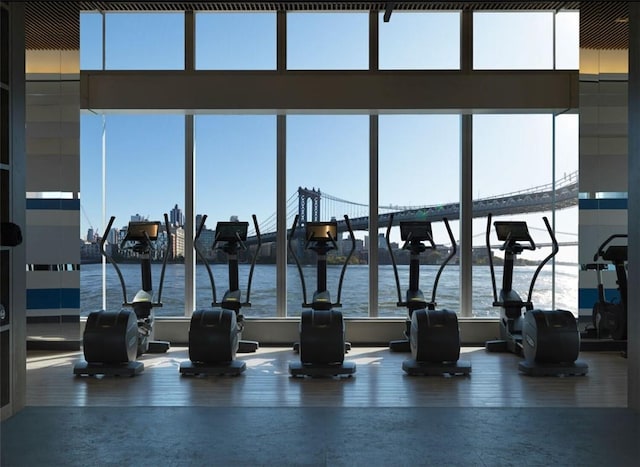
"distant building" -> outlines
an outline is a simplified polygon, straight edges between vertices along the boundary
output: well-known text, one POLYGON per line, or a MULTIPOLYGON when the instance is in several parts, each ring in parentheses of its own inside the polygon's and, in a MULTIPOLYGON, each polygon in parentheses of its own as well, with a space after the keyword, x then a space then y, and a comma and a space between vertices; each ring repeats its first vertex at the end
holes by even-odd
MULTIPOLYGON (((196 231, 199 227, 202 221, 203 215, 201 214, 197 214, 195 220, 195 229, 196 231)), ((206 229, 206 224, 204 227, 203 225, 203 230, 206 229)))
POLYGON ((184 229, 180 226, 172 226, 172 248, 173 258, 184 258, 185 252, 185 233, 184 229))
POLYGON ((92 242, 81 242, 80 251, 81 263, 93 263, 101 261, 101 256, 100 247, 98 243, 92 242))
POLYGON ((211 248, 215 239, 215 231, 207 229, 203 229, 199 238, 198 241, 200 251, 207 259, 211 258, 211 248))
POLYGON ((172 210, 170 212, 170 221, 173 226, 184 226, 184 215, 182 211, 178 206, 177 203, 172 210))
POLYGON ((132 215, 130 219, 131 222, 138 222, 145 221, 149 220, 146 217, 139 214, 134 214, 136 215, 132 215))
POLYGON ((95 242, 95 233, 93 228, 89 228, 87 233, 87 237, 86 238, 87 242, 91 243, 95 242))

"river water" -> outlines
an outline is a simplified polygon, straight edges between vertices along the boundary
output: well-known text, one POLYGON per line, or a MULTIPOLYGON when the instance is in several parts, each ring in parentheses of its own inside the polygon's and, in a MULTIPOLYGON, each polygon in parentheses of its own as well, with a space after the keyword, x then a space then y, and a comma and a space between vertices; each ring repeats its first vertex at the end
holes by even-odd
MULTIPOLYGON (((271 264, 255 266, 250 298, 252 307, 243 309, 243 314, 248 317, 276 317, 276 266, 271 264)), ((346 272, 341 295, 342 313, 349 317, 368 317, 368 265, 350 265, 346 272)), ((155 309, 155 316, 184 316, 184 284, 185 270, 183 264, 167 264, 161 299, 163 306, 155 309)), ((81 315, 86 316, 89 312, 102 309, 102 264, 82 264, 81 269, 81 315)), ((476 317, 499 317, 499 310, 492 306, 493 299, 489 267, 479 265, 473 267, 473 306, 472 315, 476 317)), ((556 308, 569 310, 576 314, 578 309, 578 265, 557 265, 556 270, 556 308)), ((379 270, 379 295, 378 314, 382 317, 406 317, 406 309, 396 307, 398 299, 392 265, 380 265, 379 270)), ((459 267, 451 264, 442 273, 437 290, 438 308, 459 312, 459 267)), ((300 279, 296 265, 289 265, 287 271, 287 316, 299 316, 303 299, 300 279)), ((532 298, 535 306, 542 309, 551 309, 551 268, 548 264, 539 275, 532 298)), ((196 308, 208 308, 212 301, 212 288, 204 265, 196 265, 196 308)), ((113 265, 106 264, 107 310, 119 309, 123 301, 122 289, 113 265)), ((524 301, 527 297, 530 281, 535 270, 535 266, 515 266, 513 289, 519 293, 524 301)), ((119 264, 130 301, 140 286, 140 266, 136 264, 119 264)), ((438 266, 422 265, 420 269, 420 287, 428 301, 431 297, 432 286, 438 266)), ((212 265, 218 301, 228 287, 227 265, 223 264, 212 265)), ((327 281, 332 301, 337 299, 337 286, 341 266, 328 266, 327 281)), ((307 289, 307 301, 311 301, 313 291, 316 287, 315 266, 304 266, 303 270, 307 289)), ((408 284, 409 266, 398 265, 401 291, 403 299, 408 284)), ((240 286, 245 300, 246 287, 249 265, 240 264, 239 268, 240 286)), ((156 301, 160 277, 161 264, 152 264, 152 273, 156 301)), ((498 267, 496 280, 500 289, 501 271, 498 267)))

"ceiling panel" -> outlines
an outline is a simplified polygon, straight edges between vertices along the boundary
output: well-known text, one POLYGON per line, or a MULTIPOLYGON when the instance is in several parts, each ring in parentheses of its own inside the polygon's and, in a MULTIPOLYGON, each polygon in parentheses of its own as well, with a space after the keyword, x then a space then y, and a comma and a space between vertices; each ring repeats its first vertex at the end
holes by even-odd
POLYGON ((372 1, 368 2, 348 1, 261 1, 192 2, 182 1, 166 2, 139 2, 43 1, 25 2, 26 16, 26 49, 50 49, 73 50, 79 48, 79 23, 78 19, 80 11, 182 11, 186 10, 199 11, 327 11, 331 10, 366 11, 385 11, 388 6, 394 11, 451 10, 580 10, 580 43, 582 48, 599 49, 628 49, 628 2, 585 1, 581 2, 528 2, 524 1, 514 2, 503 1, 495 2, 448 2, 426 1, 400 2, 372 1))

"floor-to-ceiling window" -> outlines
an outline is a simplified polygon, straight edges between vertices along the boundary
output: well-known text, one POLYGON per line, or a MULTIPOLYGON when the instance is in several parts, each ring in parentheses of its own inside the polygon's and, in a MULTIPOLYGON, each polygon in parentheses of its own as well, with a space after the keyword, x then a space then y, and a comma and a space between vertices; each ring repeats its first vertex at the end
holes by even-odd
MULTIPOLYGON (((251 262, 256 254, 255 267, 249 297, 252 306, 243 310, 244 315, 250 317, 276 317, 276 239, 276 117, 269 115, 238 116, 222 115, 196 116, 195 133, 196 160, 195 191, 196 230, 201 225, 203 215, 208 216, 201 233, 198 247, 211 265, 218 303, 229 286, 228 267, 228 257, 222 250, 211 251, 216 232, 216 223, 234 220, 248 223, 248 236, 239 254, 239 282, 243 303, 246 299, 251 262), (253 218, 255 214, 262 242, 259 252, 253 218)), ((209 307, 213 299, 211 283, 204 264, 197 264, 196 269, 196 307, 209 307)))
MULTIPOLYGON (((458 235, 460 181, 460 117, 456 115, 406 115, 380 115, 378 130, 379 154, 378 196, 379 204, 377 211, 381 221, 377 234, 372 233, 371 238, 377 243, 379 250, 378 283, 378 317, 407 316, 406 308, 398 306, 398 302, 406 300, 406 292, 409 287, 409 251, 403 247, 398 221, 430 221, 437 247, 436 251, 428 250, 421 254, 421 267, 419 285, 427 300, 431 300, 436 275, 440 265, 454 247, 441 219, 442 207, 449 206, 447 216, 456 239, 458 235), (400 294, 395 280, 391 254, 397 263, 400 294), (386 213, 394 216, 395 222, 390 231, 386 213), (391 250, 387 246, 387 230, 391 250)), ((379 69, 384 70, 460 70, 460 12, 407 12, 399 11, 393 13, 390 21, 385 22, 383 13, 379 15, 379 69)), ((459 284, 456 258, 452 258, 448 268, 444 270, 436 292, 436 301, 450 309, 457 310, 459 303, 459 284)))
MULTIPOLYGON (((186 244, 184 236, 184 117, 180 115, 142 113, 142 109, 136 112, 97 115, 86 111, 81 120, 81 238, 83 250, 81 272, 81 303, 82 315, 102 308, 104 294, 107 309, 119 308, 124 301, 130 301, 141 286, 140 258, 121 243, 129 221, 142 220, 161 222, 160 233, 151 253, 154 300, 161 298, 163 306, 156 309, 156 315, 184 315, 184 251, 186 244), (120 264, 126 288, 126 298, 115 270, 109 265, 103 269, 99 244, 103 236, 107 237, 105 250, 120 264), (164 213, 170 217, 172 242, 171 253, 162 285, 160 281, 161 265, 168 245, 164 217, 164 213), (112 215, 115 219, 109 232, 104 231, 112 215)), ((81 14, 81 69, 136 70, 184 69, 184 22, 182 13, 101 13, 90 12, 81 14)))
MULTIPOLYGON (((316 205, 320 220, 343 219, 344 213, 356 221, 356 251, 347 270, 341 299, 345 316, 403 316, 405 311, 396 307, 395 283, 386 271, 385 244, 379 237, 387 228, 382 223, 376 232, 368 231, 369 191, 377 190, 381 215, 395 205, 398 211, 450 205, 460 202, 460 113, 417 115, 435 109, 415 109, 416 114, 380 115, 378 132, 379 156, 378 180, 369 179, 369 118, 344 109, 288 111, 286 123, 286 205, 276 206, 276 116, 230 110, 216 115, 195 115, 194 220, 207 213, 206 232, 215 228, 215 222, 235 216, 251 223, 251 215, 256 213, 263 235, 275 232, 276 212, 286 210, 288 227, 297 212, 312 221, 316 205), (379 250, 378 281, 379 303, 368 303, 369 271, 368 251, 374 243, 379 250)), ((116 225, 137 215, 161 220, 164 211, 185 211, 185 150, 184 115, 140 115, 86 115, 82 119, 82 238, 100 236, 110 215, 117 215, 116 225), (144 188, 140 180, 155 180, 156 188, 144 188)), ((476 200, 572 182, 577 166, 576 116, 513 114, 473 116, 473 193, 476 200)), ((474 13, 474 69, 569 69, 577 67, 577 14, 545 12, 510 13, 480 12, 474 13)), ((185 23, 183 13, 93 13, 83 14, 81 64, 83 69, 132 70, 183 70, 185 23)), ((288 12, 287 16, 285 73, 369 71, 369 12, 288 12)), ((195 16, 195 70, 236 71, 245 70, 267 71, 277 69, 276 13, 198 12, 195 16)), ((400 70, 460 70, 461 47, 460 12, 394 12, 390 22, 379 21, 378 68, 380 72, 400 70)), ((252 290, 253 308, 245 311, 248 316, 284 316, 276 307, 275 268, 267 280, 260 273, 275 261, 276 243, 270 237, 261 250, 252 290)), ((550 209, 528 214, 513 209, 510 215, 531 219, 533 231, 544 236, 542 214, 554 222, 561 249, 554 274, 559 278, 575 241, 572 208, 550 209)), ((487 274, 482 265, 475 265, 473 316, 495 315, 487 274)), ((457 259, 453 260, 439 284, 437 302, 446 308, 458 309, 457 259)), ((302 299, 298 271, 291 263, 287 269, 287 316, 298 316, 302 299)), ((340 261, 348 254, 349 242, 342 239, 330 257, 329 288, 335 301, 340 261)), ((486 217, 473 220, 474 261, 482 262, 486 217)), ((167 277, 162 299, 165 303, 173 297, 183 300, 185 279, 167 277)), ((211 300, 207 275, 196 273, 196 306, 207 306, 211 300)), ((316 286, 312 258, 302 257, 309 301, 316 286)), ((451 244, 440 220, 433 223, 435 240, 445 249, 451 244)), ((433 277, 433 265, 426 265, 421 286, 429 294, 433 277)), ((537 284, 543 294, 533 299, 554 301, 542 276, 537 284)), ((178 303, 164 307, 161 314, 184 315, 178 303)), ((224 293, 226 281, 222 268, 217 293, 224 293)), ((461 230, 457 218, 450 219, 455 238, 461 230)), ((183 235, 181 248, 191 248, 191 240, 183 235)), ((99 305, 82 305, 84 314, 99 305)), ((393 243, 399 243, 397 229, 392 230, 393 243)), ((574 309, 570 302, 555 303, 574 309)), ((169 265, 178 272, 182 265, 169 265)))
MULTIPOLYGON (((364 317, 368 315, 368 262, 365 247, 367 227, 369 183, 368 170, 369 151, 368 118, 363 115, 288 115, 287 120, 286 163, 287 181, 287 224, 291 227, 295 214, 300 215, 299 222, 303 225, 311 221, 328 221, 335 219, 339 224, 338 242, 327 256, 327 288, 334 303, 340 298, 345 316, 364 317), (354 223, 355 249, 343 279, 342 294, 338 298, 338 287, 342 267, 351 250, 352 244, 344 228, 346 214, 354 223)), ((363 12, 330 12, 316 13, 303 12, 287 14, 287 54, 286 61, 288 70, 363 70, 368 68, 368 14, 363 12)), ((306 301, 310 303, 317 288, 316 253, 306 248, 302 238, 295 238, 291 244, 302 265, 306 292, 306 301)), ((299 316, 304 298, 299 271, 290 256, 287 271, 287 316, 299 316)))
MULTIPOLYGON (((321 115, 309 116, 299 116, 287 117, 287 216, 290 228, 295 215, 300 214, 299 222, 336 220, 339 224, 337 247, 328 254, 327 285, 332 301, 337 301, 338 285, 342 266, 347 259, 353 244, 345 229, 344 215, 349 217, 354 231, 355 249, 344 277, 341 299, 344 316, 363 317, 368 316, 368 262, 365 246, 368 236, 368 201, 369 184, 368 169, 369 153, 368 118, 364 116, 321 115)), ((304 248, 304 239, 297 239, 292 245, 301 263, 306 284, 307 302, 311 302, 313 293, 316 289, 316 253, 304 248)), ((299 316, 303 299, 301 282, 297 268, 292 261, 287 270, 288 303, 287 307, 289 316, 299 316)))
MULTIPOLYGON (((379 275, 379 316, 406 316, 406 309, 396 307, 397 302, 406 300, 406 291, 409 286, 409 250, 405 249, 397 223, 401 221, 430 221, 436 250, 427 250, 421 255, 420 288, 430 302, 437 272, 453 246, 442 219, 446 216, 457 243, 459 237, 458 230, 460 183, 460 117, 456 115, 389 115, 380 117, 379 130, 379 215, 393 213, 396 225, 390 230, 389 240, 398 269, 401 292, 398 296, 390 253, 387 247, 386 236, 389 224, 381 223, 376 240, 380 248, 379 275)), ((459 306, 459 275, 456 258, 452 258, 443 272, 436 290, 436 301, 450 310, 457 310, 459 306)))
MULTIPOLYGON (((473 115, 473 195, 474 201, 473 242, 474 272, 473 277, 474 317, 495 316, 499 312, 492 307, 493 295, 487 255, 486 234, 489 228, 491 254, 495 256, 497 290, 501 289, 502 271, 502 254, 494 226, 487 224, 486 212, 493 213, 493 221, 514 220, 526 221, 537 247, 535 251, 524 251, 518 258, 513 278, 513 287, 523 300, 527 299, 536 267, 551 253, 551 240, 542 217, 547 218, 559 243, 559 250, 553 261, 547 264, 535 281, 531 296, 534 305, 545 308, 556 307, 577 312, 577 197, 563 198, 560 192, 574 189, 577 185, 577 117, 568 113, 572 109, 564 109, 557 114, 525 114, 473 115)), ((578 68, 578 17, 576 13, 530 12, 475 12, 474 17, 474 69, 541 70, 578 68)))

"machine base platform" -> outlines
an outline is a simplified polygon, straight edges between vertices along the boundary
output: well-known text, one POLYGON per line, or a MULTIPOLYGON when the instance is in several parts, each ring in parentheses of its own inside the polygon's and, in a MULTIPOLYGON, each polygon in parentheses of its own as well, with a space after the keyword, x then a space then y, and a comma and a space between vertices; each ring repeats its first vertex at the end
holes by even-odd
POLYGON ((403 361, 402 368, 408 375, 439 376, 448 374, 451 375, 469 375, 471 371, 471 362, 459 360, 455 362, 446 363, 430 362, 419 362, 413 359, 403 361))
POLYGON ((493 352, 500 353, 510 352, 518 355, 522 355, 522 337, 519 335, 510 340, 493 340, 485 342, 485 350, 489 352, 493 352))
POLYGON ((179 370, 180 374, 184 376, 196 376, 205 375, 212 376, 216 375, 237 376, 244 372, 246 368, 246 364, 244 361, 234 360, 232 362, 226 363, 211 364, 209 363, 196 363, 189 361, 181 362, 179 370))
POLYGON ((586 363, 579 361, 572 363, 544 364, 525 361, 519 362, 518 367, 519 371, 530 376, 580 376, 588 374, 588 366, 586 363))
POLYGON ((95 376, 99 375, 110 376, 134 376, 142 373, 144 369, 144 363, 137 361, 119 364, 101 364, 89 363, 85 361, 81 361, 74 365, 73 374, 79 376, 95 376))
POLYGON ((399 340, 389 341, 389 349, 394 352, 410 353, 411 351, 410 343, 408 339, 403 339, 399 340))
POLYGON ((616 340, 608 338, 604 338, 600 339, 596 338, 587 338, 581 336, 580 343, 580 351, 614 351, 627 352, 627 340, 616 340))
MULTIPOLYGON (((293 349, 294 353, 299 353, 299 346, 300 346, 299 342, 295 342, 293 345, 293 349)), ((351 349, 352 347, 350 342, 345 342, 345 353, 348 353, 351 349)))
POLYGON ((292 377, 302 377, 304 376, 317 377, 345 376, 349 377, 356 372, 356 364, 353 362, 348 362, 346 361, 339 365, 304 365, 300 362, 289 362, 289 371, 292 377))
POLYGON ((240 340, 237 352, 240 353, 251 353, 256 352, 259 348, 259 343, 256 341, 240 340))
POLYGON ((171 344, 167 341, 150 341, 149 344, 148 348, 147 353, 166 353, 169 349, 171 344))

